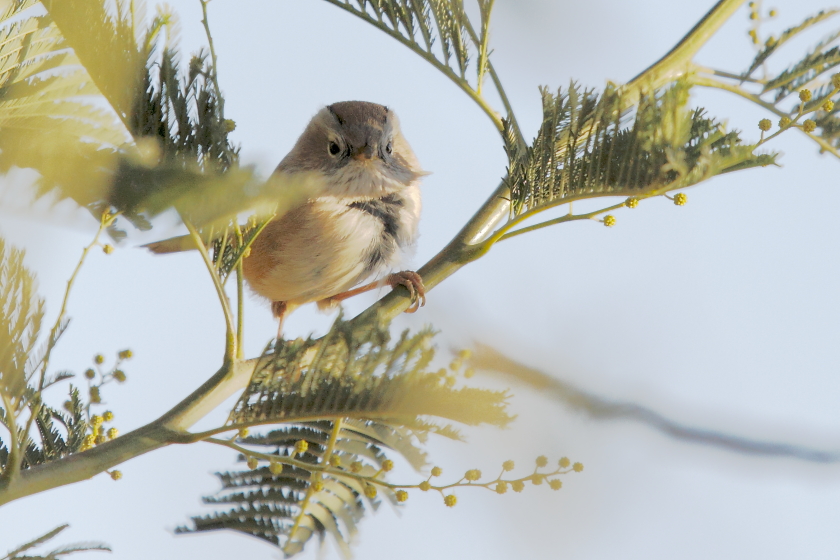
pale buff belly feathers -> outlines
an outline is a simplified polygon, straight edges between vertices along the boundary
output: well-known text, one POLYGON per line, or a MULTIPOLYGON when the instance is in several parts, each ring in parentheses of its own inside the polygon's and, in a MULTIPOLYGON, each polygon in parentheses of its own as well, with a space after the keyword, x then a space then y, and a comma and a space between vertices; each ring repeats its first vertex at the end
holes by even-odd
POLYGON ((325 299, 350 289, 369 277, 395 265, 400 256, 400 249, 411 244, 416 232, 416 223, 419 216, 419 189, 409 187, 399 199, 399 219, 393 224, 361 202, 350 203, 346 200, 327 197, 316 199, 296 208, 269 224, 252 246, 250 255, 243 262, 244 276, 254 293, 273 301, 285 302, 295 306, 325 299))

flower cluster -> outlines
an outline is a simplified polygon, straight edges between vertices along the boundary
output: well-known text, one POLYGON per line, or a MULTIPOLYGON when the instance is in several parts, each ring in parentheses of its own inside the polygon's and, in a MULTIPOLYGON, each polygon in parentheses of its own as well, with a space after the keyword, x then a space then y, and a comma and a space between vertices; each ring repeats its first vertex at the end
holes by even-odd
POLYGON ((127 377, 125 373, 120 367, 123 361, 127 360, 133 357, 132 351, 128 349, 117 352, 117 358, 113 366, 109 369, 103 368, 105 361, 105 357, 101 354, 95 355, 93 359, 94 367, 88 369, 84 372, 84 376, 87 380, 89 393, 89 400, 90 404, 102 404, 101 386, 114 381, 121 383, 126 381, 127 377))
POLYGON ((84 451, 118 437, 119 433, 116 427, 105 428, 104 424, 113 421, 115 415, 110 411, 106 411, 101 415, 94 415, 89 418, 88 424, 90 428, 90 433, 85 436, 80 450, 84 451))

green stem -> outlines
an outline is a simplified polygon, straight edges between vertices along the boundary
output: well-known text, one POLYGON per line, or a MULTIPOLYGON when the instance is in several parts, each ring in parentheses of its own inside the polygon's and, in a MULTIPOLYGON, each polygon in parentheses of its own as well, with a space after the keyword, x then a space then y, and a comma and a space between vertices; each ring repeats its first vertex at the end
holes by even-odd
POLYGON ((202 258, 216 290, 218 298, 220 302, 226 323, 226 339, 225 360, 228 361, 232 360, 236 354, 237 343, 235 334, 237 329, 233 317, 229 300, 220 279, 216 269, 209 255, 206 247, 199 234, 190 221, 182 216, 182 219, 189 232, 189 234, 202 258))
POLYGON ((629 106, 637 103, 642 91, 647 89, 652 90, 674 81, 680 77, 691 71, 693 58, 699 50, 717 31, 741 6, 745 0, 720 0, 686 35, 683 39, 658 61, 639 74, 621 89, 629 106))
POLYGON ((626 203, 622 202, 621 203, 584 214, 567 214, 558 218, 522 228, 512 231, 500 230, 501 235, 496 234, 485 242, 490 246, 497 241, 502 241, 516 236, 525 233, 544 228, 549 226, 572 221, 585 220, 591 219, 598 215, 624 207, 626 203))
POLYGON ((217 57, 212 36, 209 25, 207 6, 210 0, 199 0, 202 8, 202 23, 204 27, 210 52, 213 71, 212 76, 212 80, 218 103, 220 120, 224 120, 224 100, 222 96, 218 80, 217 61, 217 57))

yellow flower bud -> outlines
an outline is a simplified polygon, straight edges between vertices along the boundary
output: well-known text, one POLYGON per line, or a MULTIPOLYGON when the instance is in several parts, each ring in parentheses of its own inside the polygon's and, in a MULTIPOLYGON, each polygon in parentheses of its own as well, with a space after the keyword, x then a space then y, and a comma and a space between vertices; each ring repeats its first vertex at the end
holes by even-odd
POLYGON ((125 382, 126 378, 126 374, 122 370, 117 369, 116 371, 115 369, 112 375, 119 383, 125 382))
POLYGON ((389 459, 387 459, 382 462, 381 466, 381 470, 385 472, 388 472, 392 470, 394 466, 394 462, 389 459))
POLYGON ((567 468, 570 464, 570 460, 566 457, 564 457, 560 459, 558 463, 561 468, 567 468))
POLYGON ((470 469, 465 473, 465 477, 467 481, 471 481, 470 482, 479 480, 481 476, 481 471, 477 469, 470 469))
POLYGON ((396 500, 401 503, 407 501, 408 497, 408 492, 407 492, 403 490, 397 490, 395 494, 396 494, 396 500))
POLYGON ((430 490, 431 486, 429 482, 427 481, 422 481, 418 486, 420 490, 425 492, 429 490, 430 490))
POLYGON ((324 484, 322 480, 320 479, 316 479, 318 480, 313 481, 312 486, 313 491, 318 492, 322 491, 324 488, 324 484))
POLYGON ((769 17, 771 17, 772 18, 777 16, 777 12, 775 9, 771 9, 768 13, 769 17))
POLYGON ((350 471, 354 473, 358 473, 362 471, 363 465, 360 461, 355 461, 351 463, 350 467, 350 471))
POLYGON ((458 356, 461 360, 468 360, 472 355, 471 351, 468 349, 463 349, 459 351, 458 356))
POLYGON ((523 491, 525 486, 523 482, 521 481, 514 481, 510 483, 513 490, 513 491, 518 493, 523 491))
POLYGON ((107 437, 110 441, 110 439, 114 439, 118 437, 118 431, 116 428, 112 427, 107 432, 107 437))
POLYGON ((113 412, 111 411, 105 411, 102 416, 102 417, 105 422, 109 422, 113 420, 114 416, 113 412))
POLYGON ((299 440, 295 443, 294 450, 295 454, 300 454, 305 453, 308 449, 308 442, 304 440, 299 440))
POLYGON ((84 374, 87 379, 93 379, 95 376, 96 375, 94 370, 90 368, 88 368, 85 372, 84 374))
POLYGON ((100 389, 97 387, 91 387, 89 391, 90 399, 91 403, 97 404, 101 402, 101 398, 100 389))
POLYGON ((575 462, 572 467, 575 472, 582 472, 584 468, 583 464, 579 462, 575 462))
POLYGON ((370 484, 367 484, 364 489, 364 493, 367 498, 372 499, 376 498, 377 494, 377 491, 376 487, 370 484))
POLYGON ((613 227, 616 223, 616 219, 614 216, 610 215, 606 215, 603 220, 603 224, 608 227, 613 227))
POLYGON ((533 485, 540 485, 543 483, 544 479, 544 475, 535 474, 534 476, 533 474, 531 480, 533 485))
POLYGON ((501 494, 503 494, 507 492, 507 483, 504 481, 499 481, 496 485, 495 489, 496 493, 501 494))
POLYGON ((104 356, 100 354, 98 354, 94 356, 94 362, 99 365, 103 364, 104 362, 104 356))
POLYGON ((249 432, 248 428, 240 428, 238 432, 238 437, 241 438, 246 438, 249 433, 249 432))
POLYGON ((677 193, 674 197, 674 204, 680 206, 684 206, 687 202, 687 195, 684 193, 677 193))
POLYGON ((114 470, 109 473, 112 480, 116 481, 121 479, 122 475, 121 471, 117 470, 114 470))
POLYGON ((100 426, 103 422, 103 417, 102 417, 98 415, 95 415, 91 417, 90 422, 92 426, 96 427, 100 426))
POLYGON ((133 353, 130 349, 126 349, 124 350, 123 350, 118 353, 118 357, 121 359, 129 359, 133 357, 133 353))
POLYGON ((827 112, 831 112, 832 111, 834 107, 834 103, 833 101, 829 99, 830 100, 826 100, 822 106, 822 109, 827 112))
POLYGON ((780 118, 779 123, 780 128, 785 128, 791 125, 791 120, 788 116, 784 116, 780 118))
POLYGON ((804 132, 809 133, 813 132, 816 128, 816 122, 810 119, 808 119, 803 122, 802 128, 804 132))
POLYGON ((630 197, 628 198, 627 198, 624 204, 629 208, 635 208, 638 206, 639 202, 638 198, 634 197, 630 197))
POLYGON ((761 131, 769 131, 772 126, 772 122, 768 119, 765 118, 760 120, 758 126, 761 131))
POLYGON ((434 466, 431 471, 431 475, 435 477, 443 475, 442 474, 442 470, 440 467, 434 466))
POLYGON ((334 467, 340 467, 341 465, 341 458, 340 456, 336 454, 332 454, 329 459, 329 464, 334 467))
POLYGON ((548 460, 546 456, 541 456, 537 457, 536 462, 537 467, 546 467, 548 463, 548 460))
POLYGON ((249 457, 247 461, 247 464, 248 468, 253 470, 258 468, 259 462, 257 458, 255 457, 249 457))
POLYGON ((502 467, 504 471, 511 471, 515 468, 515 464, 513 460, 508 460, 503 463, 502 467))
POLYGON ((105 435, 98 435, 96 436, 95 437, 95 444, 98 445, 105 443, 107 439, 105 435))
POLYGON ((276 476, 282 473, 283 469, 283 464, 275 461, 271 461, 269 465, 269 470, 272 475, 276 476))
POLYGON ((447 507, 454 507, 457 503, 457 499, 455 495, 451 494, 444 497, 444 502, 447 507))
POLYGON ((475 374, 475 369, 473 368, 467 368, 464 372, 464 377, 468 379, 473 377, 475 374))
POLYGON ((554 479, 549 481, 549 487, 553 490, 560 490, 562 487, 562 481, 558 479, 554 479))
POLYGON ((805 102, 807 102, 811 100, 812 96, 812 92, 808 89, 803 89, 799 91, 799 97, 800 101, 805 102))

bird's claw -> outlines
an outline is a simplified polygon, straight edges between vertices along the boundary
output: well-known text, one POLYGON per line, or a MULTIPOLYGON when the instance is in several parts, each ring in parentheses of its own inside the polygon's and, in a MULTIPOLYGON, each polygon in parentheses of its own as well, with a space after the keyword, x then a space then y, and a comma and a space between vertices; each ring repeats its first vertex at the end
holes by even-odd
POLYGON ((404 286, 409 292, 412 303, 410 307, 404 312, 409 313, 413 313, 426 304, 426 290, 420 275, 413 271, 402 271, 391 274, 387 277, 387 283, 393 288, 399 285, 404 286))

